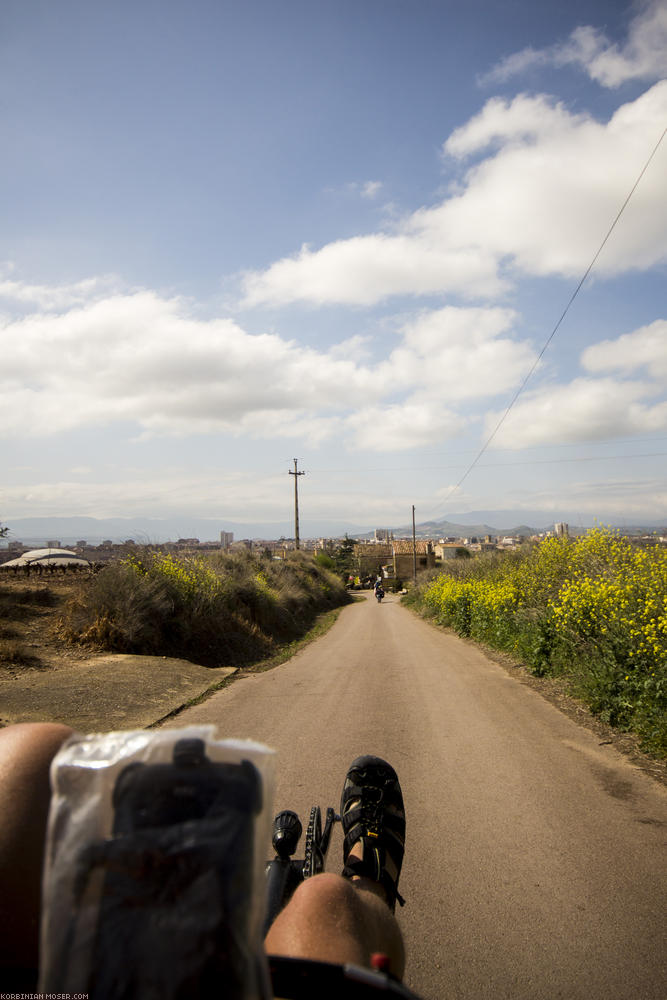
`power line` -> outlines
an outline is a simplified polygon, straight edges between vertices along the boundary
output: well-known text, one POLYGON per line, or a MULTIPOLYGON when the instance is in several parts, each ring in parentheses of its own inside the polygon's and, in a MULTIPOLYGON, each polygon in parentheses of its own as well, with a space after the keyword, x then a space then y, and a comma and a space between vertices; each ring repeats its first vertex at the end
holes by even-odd
POLYGON ((661 457, 667 456, 667 452, 657 453, 649 453, 628 455, 598 456, 584 456, 555 459, 537 459, 525 461, 498 463, 486 463, 479 468, 501 468, 528 465, 536 465, 559 464, 596 461, 601 461, 622 460, 661 457))
POLYGON ((593 268, 656 153, 667 133, 667 127, 660 136, 617 214, 554 327, 525 378, 514 395, 502 416, 476 456, 456 485, 452 487, 439 506, 443 508, 449 499, 460 487, 490 445, 531 378, 587 278, 593 268))
MULTIPOLYGON (((531 459, 512 462, 485 463, 479 468, 503 468, 507 467, 572 463, 594 461, 628 460, 667 456, 667 452, 650 453, 607 455, 593 455, 566 457, 550 459, 531 459)), ((373 473, 439 472, 462 468, 461 463, 455 465, 413 466, 374 468, 367 468, 363 470, 364 474, 373 473)), ((336 475, 347 474, 353 476, 358 475, 358 470, 351 468, 343 469, 325 469, 313 470, 319 475, 336 475)))

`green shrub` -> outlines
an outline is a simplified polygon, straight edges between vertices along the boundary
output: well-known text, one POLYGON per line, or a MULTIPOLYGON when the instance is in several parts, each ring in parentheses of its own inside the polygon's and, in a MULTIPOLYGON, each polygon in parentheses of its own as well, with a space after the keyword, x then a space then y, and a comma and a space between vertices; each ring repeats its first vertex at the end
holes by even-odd
POLYGON ((93 578, 66 606, 62 631, 65 637, 74 639, 83 644, 99 646, 118 652, 158 653, 164 626, 173 606, 164 582, 140 572, 134 564, 124 562, 109 565, 93 578))
POLYGON ((182 656, 207 665, 250 662, 272 654, 277 643, 299 637, 310 625, 317 614, 348 600, 342 583, 311 559, 299 554, 283 563, 252 553, 218 553, 208 558, 191 557, 181 558, 159 552, 142 551, 122 562, 105 568, 84 587, 66 609, 62 632, 71 640, 121 652, 182 656))
POLYGON ((519 657, 535 675, 563 674, 571 677, 573 685, 594 712, 610 724, 639 733, 647 748, 663 753, 667 752, 667 549, 640 547, 606 529, 597 529, 578 539, 553 538, 510 554, 484 554, 468 562, 455 562, 411 592, 406 601, 465 637, 471 637, 519 657))

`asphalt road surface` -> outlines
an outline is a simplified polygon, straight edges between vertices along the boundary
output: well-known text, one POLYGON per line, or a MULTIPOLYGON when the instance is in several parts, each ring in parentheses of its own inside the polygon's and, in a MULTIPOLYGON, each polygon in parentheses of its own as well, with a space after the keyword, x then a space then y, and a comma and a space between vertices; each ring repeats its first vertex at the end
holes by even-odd
MULTIPOLYGON (((400 889, 408 903, 398 914, 408 949, 407 983, 425 998, 619 1000, 663 1000, 667 995, 667 791, 588 730, 579 726, 471 645, 436 629, 411 614, 391 595, 379 606, 370 594, 344 611, 331 631, 286 663, 266 673, 244 678, 173 720, 172 725, 214 722, 223 736, 258 739, 278 751, 278 778, 274 810, 293 807, 305 818, 312 803, 338 806, 344 774, 353 757, 366 752, 386 757, 398 770, 407 807, 407 849, 400 889)), ((340 826, 329 851, 328 870, 340 870, 340 826)))

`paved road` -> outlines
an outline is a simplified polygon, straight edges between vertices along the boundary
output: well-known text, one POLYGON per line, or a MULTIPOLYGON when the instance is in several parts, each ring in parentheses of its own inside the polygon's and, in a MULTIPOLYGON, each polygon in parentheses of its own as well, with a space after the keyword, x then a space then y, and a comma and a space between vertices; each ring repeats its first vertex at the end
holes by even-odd
MULTIPOLYGON (((361 752, 386 756, 398 770, 404 790, 408 820, 407 854, 400 888, 408 903, 399 913, 408 948, 407 982, 426 998, 618 1000, 663 1000, 667 993, 667 878, 666 873, 667 791, 515 679, 473 647, 420 621, 390 596, 380 606, 371 598, 346 608, 330 633, 275 670, 237 681, 205 703, 178 716, 176 724, 216 722, 222 735, 259 739, 279 751, 276 809, 289 807, 306 814, 313 801, 337 806, 346 765, 361 752)), ((339 868, 340 840, 332 841, 329 869, 339 868)))

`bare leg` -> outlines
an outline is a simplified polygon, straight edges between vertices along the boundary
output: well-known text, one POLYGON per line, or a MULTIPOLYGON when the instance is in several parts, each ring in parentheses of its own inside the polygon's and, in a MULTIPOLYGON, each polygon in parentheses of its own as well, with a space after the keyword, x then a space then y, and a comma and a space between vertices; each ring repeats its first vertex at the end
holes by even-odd
POLYGON ((402 936, 393 914, 404 848, 405 816, 401 790, 395 770, 383 759, 366 754, 353 761, 346 776, 341 801, 341 815, 344 835, 344 876, 321 874, 302 883, 270 929, 265 942, 268 953, 288 957, 370 966, 372 953, 383 953, 389 959, 389 970, 398 978, 403 977, 405 954, 402 936))
MULTIPOLYGON (((0 988, 25 989, 34 987, 37 975, 40 896, 46 825, 50 798, 49 770, 52 759, 71 731, 68 727, 53 723, 27 723, 0 729, 0 925, 0 988)), ((365 878, 348 879, 332 874, 322 874, 303 883, 274 923, 266 939, 267 950, 274 954, 369 966, 371 955, 380 951, 388 956, 392 973, 399 978, 403 975, 405 956, 400 928, 386 903, 384 889, 377 883, 365 878)))
POLYGON ((349 963, 370 967, 371 954, 379 952, 388 956, 391 973, 398 978, 402 978, 405 962, 404 946, 399 926, 385 901, 384 892, 379 884, 366 879, 350 880, 334 874, 322 874, 307 880, 299 886, 288 904, 275 920, 266 937, 267 952, 288 957, 305 958, 342 964, 349 963))
POLYGON ((3 986, 35 982, 37 973, 41 881, 46 827, 50 797, 49 772, 51 761, 63 742, 72 732, 68 727, 54 723, 24 723, 0 729, 0 928, 0 977, 3 986))

